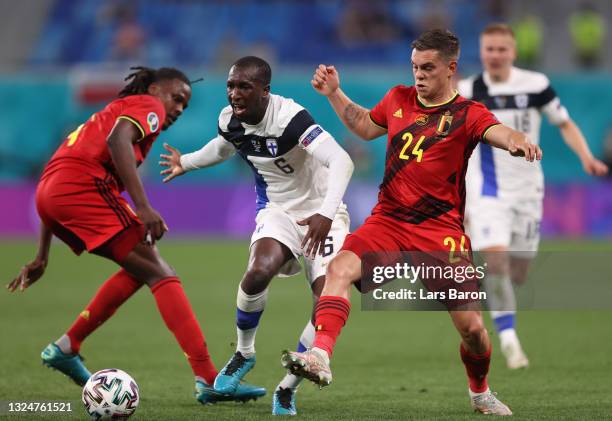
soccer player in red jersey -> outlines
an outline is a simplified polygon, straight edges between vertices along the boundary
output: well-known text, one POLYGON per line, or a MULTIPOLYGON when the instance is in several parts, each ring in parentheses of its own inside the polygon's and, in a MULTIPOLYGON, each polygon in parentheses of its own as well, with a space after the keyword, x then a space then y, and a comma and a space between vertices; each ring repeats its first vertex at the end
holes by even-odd
MULTIPOLYGON (((302 375, 323 386, 328 385, 332 379, 329 362, 336 340, 348 318, 350 309, 349 295, 351 285, 362 279, 362 260, 365 253, 405 251, 435 252, 455 248, 469 250, 469 240, 464 234, 463 219, 465 192, 465 173, 470 155, 477 143, 482 141, 528 160, 541 159, 541 150, 530 142, 524 134, 504 126, 482 105, 459 96, 452 86, 451 79, 456 72, 460 41, 449 31, 434 30, 423 33, 412 45, 412 63, 415 85, 393 87, 371 111, 354 103, 340 90, 338 71, 332 66, 319 65, 311 84, 320 94, 325 95, 338 115, 349 129, 365 140, 371 140, 387 133, 388 138, 385 171, 376 207, 361 227, 347 237, 341 250, 328 266, 325 286, 315 311, 316 334, 313 348, 303 353, 284 352, 283 365, 293 372, 302 375)), ((478 411, 489 414, 510 415, 511 411, 489 389, 487 380, 491 351, 490 341, 476 303, 468 303, 460 307, 449 306, 449 314, 461 337, 460 355, 467 371, 471 404, 478 411)))
POLYGON ((203 334, 175 271, 160 255, 154 244, 168 229, 162 217, 150 204, 137 171, 160 132, 170 127, 187 107, 191 97, 191 82, 181 71, 171 68, 154 69, 139 67, 125 79, 128 83, 119 94, 118 98, 96 113, 67 137, 45 167, 36 191, 36 206, 42 222, 38 254, 7 287, 11 292, 28 288, 42 276, 48 263, 50 244, 53 234, 61 239, 78 255, 85 250, 116 262, 122 268, 107 280, 67 332, 41 354, 44 364, 60 371, 82 387, 91 376, 78 353, 85 338, 103 323, 144 284, 149 287, 155 298, 160 314, 187 357, 196 379, 196 398, 203 403, 232 399, 241 400, 261 396, 266 390, 246 385, 233 395, 221 395, 211 388, 217 372, 211 360, 203 334), (126 189, 136 207, 134 212, 120 193, 126 189))

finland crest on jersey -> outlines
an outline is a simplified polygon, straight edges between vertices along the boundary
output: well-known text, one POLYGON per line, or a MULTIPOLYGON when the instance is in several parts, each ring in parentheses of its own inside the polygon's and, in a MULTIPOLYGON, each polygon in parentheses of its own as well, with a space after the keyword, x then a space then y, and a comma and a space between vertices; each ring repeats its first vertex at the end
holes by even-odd
POLYGON ((268 150, 272 156, 276 156, 278 151, 278 144, 276 140, 277 139, 267 139, 266 141, 266 145, 268 150))
MULTIPOLYGON (((543 74, 513 67, 508 80, 500 83, 492 81, 486 73, 460 81, 458 87, 460 94, 465 97, 482 103, 493 112, 501 123, 516 130, 526 133, 533 143, 539 144, 542 113, 546 115, 551 124, 558 125, 566 121, 569 117, 568 112, 560 102, 547 77, 543 74)), ((510 156, 506 151, 481 143, 474 151, 469 162, 466 185, 468 196, 488 196, 514 199, 518 197, 539 199, 543 197, 544 183, 540 162, 528 162, 523 159, 510 156)))
POLYGON ((309 216, 320 208, 327 190, 327 168, 313 158, 310 153, 322 142, 331 137, 321 126, 317 125, 308 111, 291 99, 276 95, 270 94, 270 101, 262 121, 255 125, 246 124, 234 117, 230 106, 223 109, 219 117, 219 135, 232 144, 240 156, 250 166, 255 178, 257 198, 256 202, 258 211, 269 206, 277 206, 289 213, 300 217, 309 216))

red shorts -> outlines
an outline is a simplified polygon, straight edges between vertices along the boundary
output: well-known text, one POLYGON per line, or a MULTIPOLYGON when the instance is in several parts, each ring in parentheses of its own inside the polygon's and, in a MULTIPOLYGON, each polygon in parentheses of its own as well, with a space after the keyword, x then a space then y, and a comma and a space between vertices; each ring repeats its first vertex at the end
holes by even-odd
MULTIPOLYGON (((431 273, 439 273, 449 269, 458 274, 465 272, 465 268, 472 265, 472 258, 469 238, 462 229, 449 227, 433 220, 417 225, 399 221, 389 216, 379 213, 367 218, 363 225, 346 237, 342 249, 353 252, 361 259, 364 276, 359 289, 366 292, 379 285, 367 283, 365 277, 373 266, 392 266, 400 262, 407 262, 413 266, 427 266, 432 268, 431 273)), ((446 291, 447 295, 450 289, 468 293, 479 291, 478 282, 472 274, 467 277, 462 275, 460 279, 450 279, 446 277, 421 279, 427 290, 439 292, 446 291)), ((469 299, 443 302, 449 308, 453 308, 476 300, 469 299)))
POLYGON ((37 187, 36 196, 37 209, 43 223, 59 238, 68 245, 77 255, 81 254, 84 250, 107 257, 119 263, 131 252, 136 245, 144 240, 144 227, 125 199, 120 194, 114 179, 110 176, 105 179, 96 178, 78 171, 63 169, 43 178, 37 187))
POLYGON ((386 215, 379 213, 369 216, 358 229, 346 237, 342 250, 349 250, 361 257, 364 253, 373 252, 417 251, 424 252, 454 252, 458 255, 462 252, 472 250, 469 238, 462 229, 449 227, 432 221, 417 225, 403 222, 386 215))

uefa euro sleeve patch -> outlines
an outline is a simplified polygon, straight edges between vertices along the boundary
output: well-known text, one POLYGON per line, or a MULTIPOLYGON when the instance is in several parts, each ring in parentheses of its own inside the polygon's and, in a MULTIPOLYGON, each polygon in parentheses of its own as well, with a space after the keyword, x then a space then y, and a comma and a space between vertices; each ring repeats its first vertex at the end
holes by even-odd
POLYGON ((147 123, 151 132, 153 133, 156 132, 159 126, 159 119, 156 113, 154 112, 149 112, 147 116, 147 123))
POLYGON ((311 144, 323 131, 323 129, 319 126, 317 126, 311 130, 302 140, 302 144, 304 148, 311 144))

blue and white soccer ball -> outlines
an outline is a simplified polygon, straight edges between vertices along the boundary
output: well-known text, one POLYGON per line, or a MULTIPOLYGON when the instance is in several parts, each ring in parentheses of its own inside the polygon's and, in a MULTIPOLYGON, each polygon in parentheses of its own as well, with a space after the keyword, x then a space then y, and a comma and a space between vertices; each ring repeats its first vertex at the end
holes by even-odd
POLYGON ((82 399, 86 410, 92 419, 99 420, 122 418, 126 418, 132 415, 135 411, 139 403, 139 391, 138 386, 132 377, 122 370, 116 369, 105 369, 94 373, 89 379, 83 388, 82 399))

